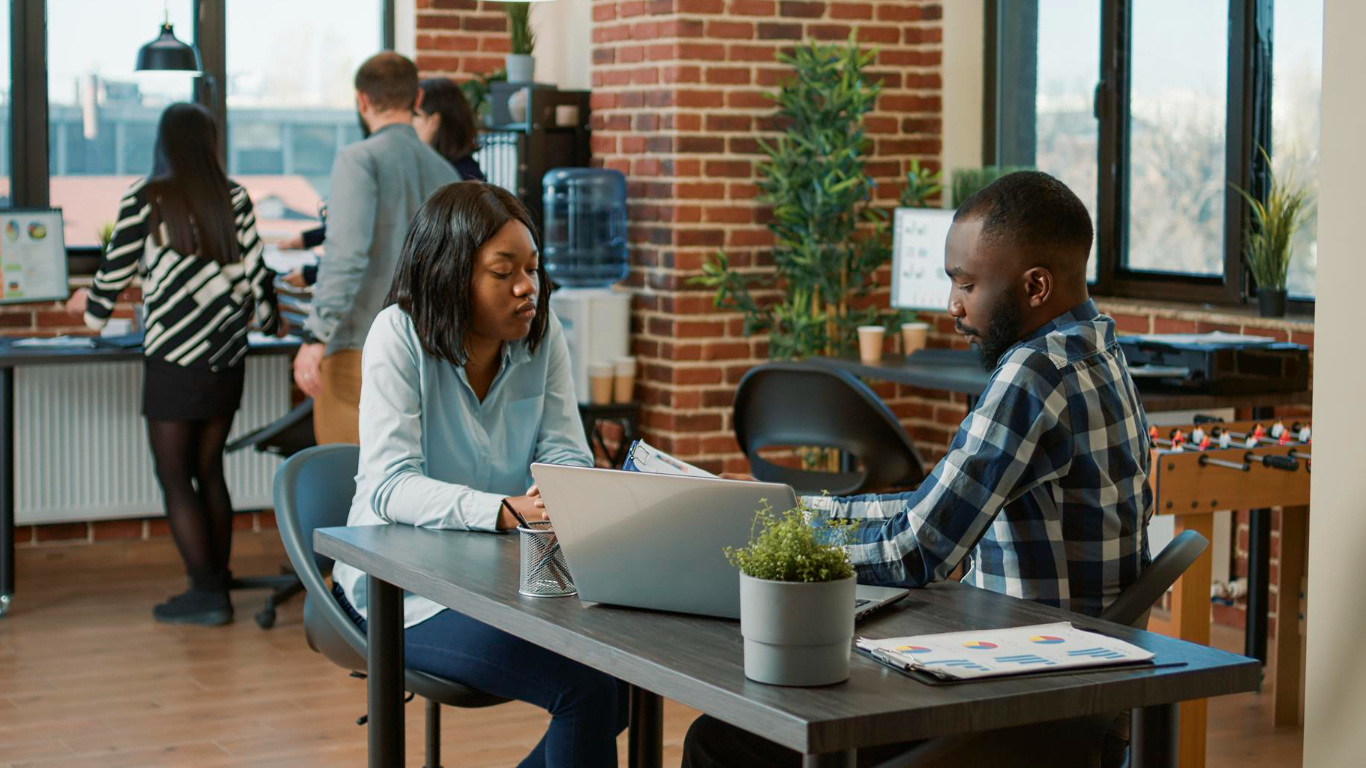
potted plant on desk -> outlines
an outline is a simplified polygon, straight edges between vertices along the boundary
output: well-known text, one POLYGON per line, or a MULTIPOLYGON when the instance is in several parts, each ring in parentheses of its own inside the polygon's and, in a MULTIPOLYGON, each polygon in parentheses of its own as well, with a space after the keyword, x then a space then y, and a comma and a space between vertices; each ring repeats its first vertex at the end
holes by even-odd
POLYGON ((1246 234, 1245 259, 1256 283, 1259 312, 1262 317, 1281 317, 1285 315, 1287 274, 1292 257, 1291 246, 1295 233, 1308 217, 1312 208, 1308 187, 1295 181, 1293 175, 1280 177, 1271 170, 1271 160, 1265 149, 1260 147, 1268 172, 1268 185, 1264 199, 1258 199, 1237 185, 1232 185, 1248 204, 1250 212, 1249 228, 1246 234))
POLYGON ((855 572, 843 548, 851 539, 857 523, 853 521, 829 521, 822 529, 811 526, 811 511, 802 506, 777 515, 767 503, 756 515, 748 548, 725 548, 727 559, 740 570, 741 631, 744 638, 744 668, 746 677, 761 683, 790 686, 816 686, 842 682, 848 678, 850 650, 854 632, 855 572))

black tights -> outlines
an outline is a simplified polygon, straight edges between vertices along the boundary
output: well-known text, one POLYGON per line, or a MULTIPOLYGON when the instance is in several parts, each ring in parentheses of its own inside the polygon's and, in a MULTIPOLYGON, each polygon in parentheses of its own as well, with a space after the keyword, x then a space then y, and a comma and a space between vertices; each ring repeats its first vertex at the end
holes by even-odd
POLYGON ((162 489, 169 525, 194 589, 226 590, 231 546, 233 510, 223 468, 225 444, 234 418, 230 415, 207 420, 191 421, 148 421, 148 433, 159 483, 162 489))

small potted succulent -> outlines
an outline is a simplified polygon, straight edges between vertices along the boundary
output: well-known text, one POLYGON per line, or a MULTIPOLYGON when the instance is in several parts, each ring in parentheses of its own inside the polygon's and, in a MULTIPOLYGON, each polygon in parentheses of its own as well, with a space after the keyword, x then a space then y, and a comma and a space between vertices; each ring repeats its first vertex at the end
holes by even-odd
POLYGON ((1236 185, 1232 185, 1249 205, 1250 217, 1246 240, 1245 258, 1257 288, 1259 314, 1264 317, 1280 317, 1285 315, 1287 276, 1293 254, 1291 249, 1294 236, 1312 211, 1311 193, 1307 185, 1297 182, 1292 175, 1281 177, 1271 171, 1271 160, 1265 149, 1260 148, 1268 170, 1268 185, 1264 199, 1258 199, 1236 185))
POLYGON ((740 570, 741 631, 744 638, 744 668, 746 677, 757 682, 788 686, 817 686, 842 682, 848 678, 850 653, 854 630, 855 572, 843 547, 850 542, 857 525, 854 521, 831 520, 818 527, 812 525, 813 512, 802 505, 778 515, 766 501, 755 517, 748 547, 725 549, 726 558, 740 570))

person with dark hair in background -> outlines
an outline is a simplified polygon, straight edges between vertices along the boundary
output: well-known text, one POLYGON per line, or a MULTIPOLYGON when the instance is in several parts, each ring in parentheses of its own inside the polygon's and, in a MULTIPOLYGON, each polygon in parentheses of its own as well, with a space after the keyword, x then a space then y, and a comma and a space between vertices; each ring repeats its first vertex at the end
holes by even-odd
POLYGON ((80 290, 67 302, 70 313, 83 315, 88 326, 100 330, 111 316, 118 294, 141 272, 145 314, 143 411, 170 529, 188 572, 191 589, 154 608, 155 620, 167 623, 218 625, 232 620, 229 562, 233 511, 223 468, 223 449, 243 395, 248 326, 253 320, 263 331, 284 333, 273 289, 274 273, 265 266, 248 192, 225 175, 217 151, 216 127, 210 113, 200 105, 179 103, 166 108, 159 122, 152 175, 132 185, 121 201, 120 215, 90 291, 80 290))
MULTIPOLYGON (((945 456, 917 489, 903 494, 803 498, 821 526, 823 519, 856 518, 862 522, 847 550, 861 584, 916 587, 945 579, 969 556, 965 583, 1097 617, 1150 563, 1146 530, 1153 506, 1146 418, 1115 335, 1115 321, 1099 313, 1088 292, 1085 270, 1094 231, 1086 207, 1063 183, 1045 173, 1028 171, 1006 175, 967 199, 957 210, 946 241, 945 268, 953 283, 948 309, 958 330, 974 345, 991 377, 976 405, 963 421, 945 456)), ((685 741, 683 766, 797 766, 802 762, 798 754, 705 715, 692 724, 685 741)), ((1119 764, 1128 738, 1122 718, 1105 742, 1105 765, 1119 764)), ((905 745, 861 751, 859 764, 873 764, 907 749, 905 745)))
POLYGON ((305 328, 308 338, 294 360, 294 378, 300 389, 314 399, 314 430, 319 443, 358 443, 357 427, 361 384, 361 349, 374 318, 383 307, 409 222, 431 193, 459 178, 448 162, 417 137, 411 121, 419 96, 417 68, 405 56, 385 51, 366 60, 356 73, 355 84, 359 115, 370 136, 342 149, 334 162, 329 193, 329 222, 325 245, 327 257, 322 261, 305 328))
MULTIPOLYGON (((437 77, 420 80, 418 105, 412 122, 419 139, 431 146, 450 163, 462 180, 486 181, 485 176, 473 154, 479 149, 478 120, 459 85, 449 78, 437 77)), ((279 241, 280 247, 286 249, 314 248, 325 242, 325 225, 279 241)), ((316 283, 318 266, 312 265, 291 272, 285 280, 292 285, 301 288, 316 283)))
MULTIPOLYGON (((385 309, 377 316, 365 344, 361 399, 359 476, 347 525, 405 524, 430 528, 493 532, 516 528, 519 519, 545 519, 529 470, 533 462, 587 466, 593 463, 577 409, 564 333, 549 307, 550 290, 528 212, 511 193, 490 184, 470 181, 447 185, 430 198, 411 223, 385 309)), ((625 728, 628 699, 625 686, 611 677, 418 596, 404 594, 404 664, 492 694, 537 705, 553 715, 548 730, 522 766, 615 766, 617 734, 625 728)), ((363 629, 367 599, 363 572, 339 562, 333 571, 336 598, 363 629)))

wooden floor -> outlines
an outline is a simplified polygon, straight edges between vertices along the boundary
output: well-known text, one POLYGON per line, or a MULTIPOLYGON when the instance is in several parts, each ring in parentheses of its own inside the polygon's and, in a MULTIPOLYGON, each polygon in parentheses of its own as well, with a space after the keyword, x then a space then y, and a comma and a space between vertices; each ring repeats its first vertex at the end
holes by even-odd
MULTIPOLYGON (((259 605, 258 593, 236 593, 237 623, 225 628, 171 628, 153 623, 150 606, 182 587, 183 577, 168 540, 20 550, 19 589, 11 616, 0 620, 0 767, 21 766, 364 766, 365 729, 353 723, 364 711, 365 686, 308 649, 301 633, 301 601, 286 606, 274 630, 260 631, 251 618, 259 605)), ((1212 701, 1209 764, 1213 768, 1297 767, 1301 762, 1301 731, 1271 727, 1269 697, 1246 694, 1212 701)), ((548 716, 527 705, 511 704, 478 711, 443 710, 444 765, 450 766, 514 766, 541 736, 548 716)), ((239 574, 272 572, 282 559, 275 535, 238 533, 233 568, 239 574)), ((697 713, 669 701, 665 713, 665 765, 678 766, 683 733, 697 713)), ((408 705, 408 766, 421 766, 422 711, 418 703, 408 705)), ((1215 643, 1236 644, 1238 637, 1228 632, 1215 643)))

